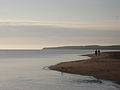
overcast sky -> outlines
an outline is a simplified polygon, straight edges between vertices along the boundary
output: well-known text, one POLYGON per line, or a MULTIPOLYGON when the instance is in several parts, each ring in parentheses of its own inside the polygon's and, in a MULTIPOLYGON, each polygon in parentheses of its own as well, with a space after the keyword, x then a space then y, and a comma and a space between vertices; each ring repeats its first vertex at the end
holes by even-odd
POLYGON ((117 38, 120 38, 120 0, 0 0, 0 48, 3 49, 8 49, 6 48, 13 49, 17 48, 20 49, 20 48, 29 49, 27 48, 34 49, 41 48, 51 46, 74 45, 89 45, 94 44, 105 45, 120 44, 120 40, 117 38))

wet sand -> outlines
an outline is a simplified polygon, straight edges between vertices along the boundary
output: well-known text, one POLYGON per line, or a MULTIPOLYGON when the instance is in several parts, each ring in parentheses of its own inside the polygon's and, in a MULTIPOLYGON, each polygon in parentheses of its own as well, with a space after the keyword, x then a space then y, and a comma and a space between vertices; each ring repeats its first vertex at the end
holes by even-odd
POLYGON ((63 62, 56 65, 55 65, 48 67, 52 70, 56 70, 57 71, 69 73, 76 74, 91 76, 93 76, 100 79, 110 80, 114 81, 118 83, 120 83, 120 51, 115 51, 117 52, 106 52, 102 53, 98 56, 97 56, 93 54, 84 55, 82 56, 87 56, 91 57, 90 59, 75 61, 67 62, 63 62))

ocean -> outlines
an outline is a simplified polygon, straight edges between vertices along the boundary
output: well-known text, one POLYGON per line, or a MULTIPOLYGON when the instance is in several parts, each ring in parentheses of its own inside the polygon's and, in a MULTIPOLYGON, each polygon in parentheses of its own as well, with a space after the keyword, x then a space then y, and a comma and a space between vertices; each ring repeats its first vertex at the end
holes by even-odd
POLYGON ((120 85, 117 84, 111 81, 107 80, 98 79, 91 76, 76 75, 74 74, 65 73, 61 74, 61 72, 59 72, 51 70, 48 69, 49 66, 57 64, 57 63, 69 61, 80 60, 90 58, 86 56, 79 56, 85 54, 94 53, 94 51, 92 50, 66 50, 48 49, 43 49, 41 50, 0 50, 0 90, 120 90, 120 85))

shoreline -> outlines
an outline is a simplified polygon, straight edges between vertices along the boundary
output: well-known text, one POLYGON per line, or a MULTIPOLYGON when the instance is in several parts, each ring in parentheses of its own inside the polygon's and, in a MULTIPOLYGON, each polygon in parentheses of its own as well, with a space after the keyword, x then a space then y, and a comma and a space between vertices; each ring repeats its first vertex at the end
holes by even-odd
POLYGON ((101 79, 110 80, 120 84, 120 51, 113 51, 109 52, 104 52, 99 55, 101 56, 96 56, 95 54, 91 54, 83 55, 84 56, 88 56, 92 58, 88 59, 87 59, 75 61, 66 62, 62 62, 56 65, 50 66, 49 69, 62 72, 76 74, 89 76, 93 76, 93 77, 101 79))

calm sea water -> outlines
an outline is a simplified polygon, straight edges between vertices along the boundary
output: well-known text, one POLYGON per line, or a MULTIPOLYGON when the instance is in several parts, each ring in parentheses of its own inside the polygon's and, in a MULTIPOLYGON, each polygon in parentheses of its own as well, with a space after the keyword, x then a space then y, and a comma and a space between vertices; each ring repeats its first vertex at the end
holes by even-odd
POLYGON ((91 53, 94 51, 86 50, 1 50, 0 53, 0 90, 120 90, 120 85, 114 83, 110 81, 97 79, 91 76, 84 76, 80 75, 68 74, 67 73, 61 74, 60 72, 54 71, 47 69, 48 66, 56 64, 60 62, 70 61, 84 59, 88 58, 89 57, 81 56, 79 55, 91 53))

